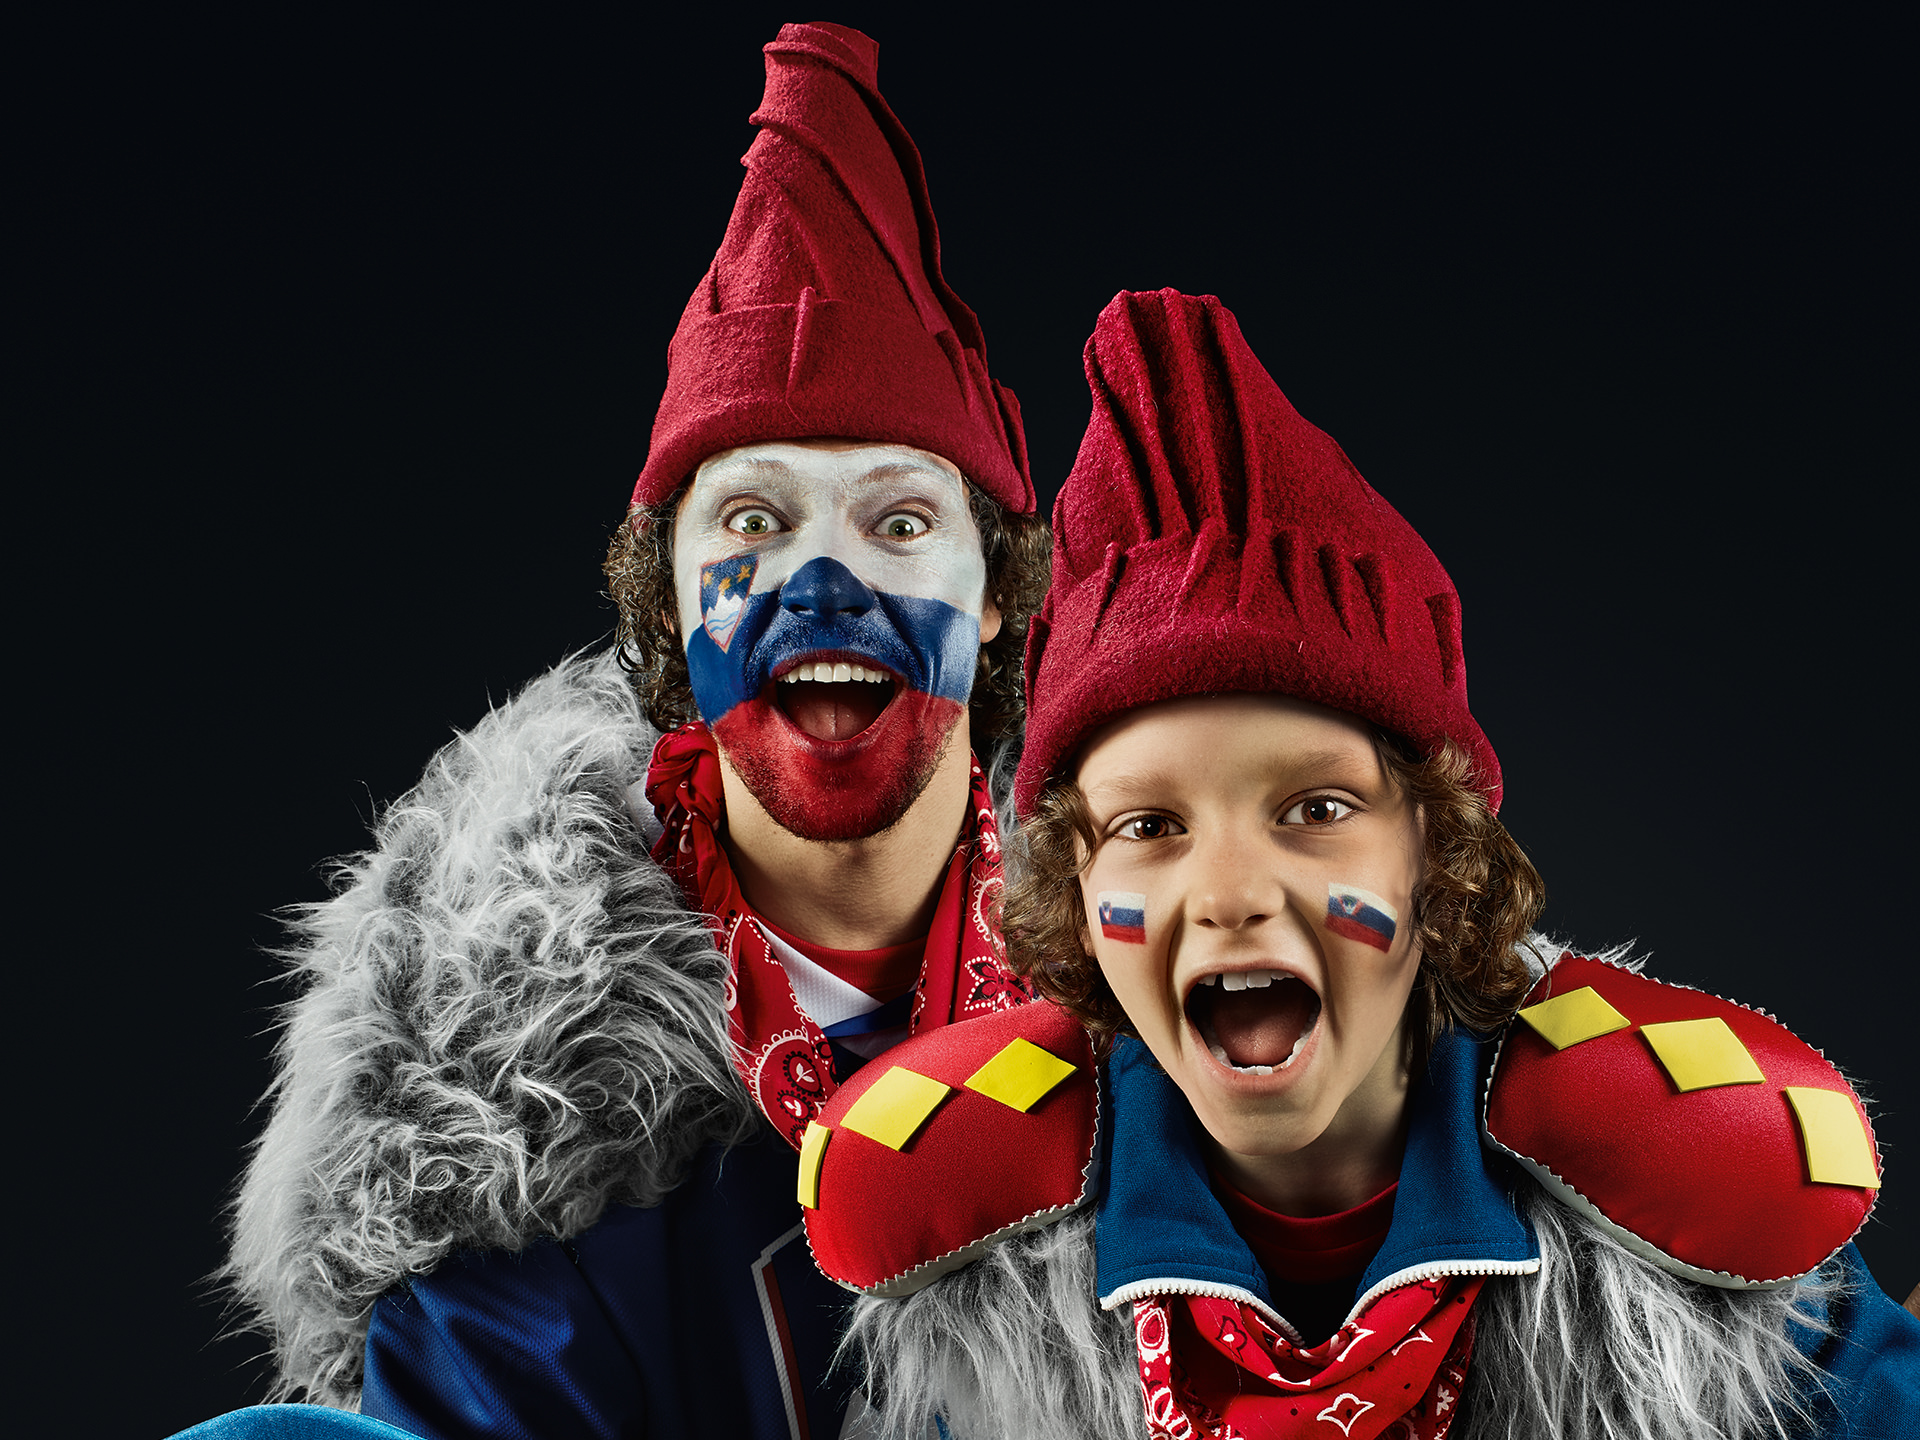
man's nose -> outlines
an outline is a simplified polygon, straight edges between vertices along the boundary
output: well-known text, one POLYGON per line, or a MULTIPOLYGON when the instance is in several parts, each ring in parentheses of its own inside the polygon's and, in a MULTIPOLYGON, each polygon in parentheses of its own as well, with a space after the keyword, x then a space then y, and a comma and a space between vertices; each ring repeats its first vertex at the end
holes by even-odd
POLYGON ((780 603, 786 611, 823 620, 864 614, 876 604, 875 594, 841 562, 826 556, 818 556, 801 567, 781 586, 780 603))

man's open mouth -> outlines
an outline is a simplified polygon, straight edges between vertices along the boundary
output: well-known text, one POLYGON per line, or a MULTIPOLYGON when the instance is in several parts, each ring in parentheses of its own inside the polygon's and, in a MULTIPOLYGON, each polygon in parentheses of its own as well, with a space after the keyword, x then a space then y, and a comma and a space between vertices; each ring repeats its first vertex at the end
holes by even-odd
POLYGON ((1245 970, 1203 976, 1192 988, 1185 1002, 1186 1014, 1215 1060, 1239 1073, 1265 1075, 1284 1068, 1294 1060, 1317 1024, 1322 1008, 1319 995, 1302 980, 1277 970, 1245 970))
POLYGON ((889 705, 900 687, 899 677, 869 662, 821 657, 797 664, 778 674, 773 688, 773 704, 799 729, 812 738, 825 741, 846 741, 868 729, 889 705))

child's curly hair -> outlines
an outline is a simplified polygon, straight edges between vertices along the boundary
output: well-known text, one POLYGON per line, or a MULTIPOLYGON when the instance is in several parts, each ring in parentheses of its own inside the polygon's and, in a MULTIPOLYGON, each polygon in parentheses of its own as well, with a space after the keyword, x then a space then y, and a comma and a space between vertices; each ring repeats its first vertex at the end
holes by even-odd
MULTIPOLYGON (((684 650, 676 629, 677 602, 673 573, 673 529, 684 488, 655 506, 634 506, 612 535, 604 568, 611 596, 619 610, 618 656, 632 678, 649 722, 664 731, 697 717, 684 650)), ((980 535, 987 573, 987 592, 1002 613, 1000 632, 981 650, 969 705, 972 742, 983 751, 994 741, 1019 734, 1024 719, 1023 658, 1028 622, 1044 600, 1050 575, 1050 536, 1044 517, 1010 512, 970 483, 967 488, 970 514, 980 535)))
MULTIPOLYGON (((1374 746, 1390 779, 1424 815, 1426 874, 1415 889, 1413 918, 1422 952, 1419 979, 1409 1003, 1410 1065, 1452 1023, 1485 1032, 1507 1021, 1530 986, 1529 970, 1519 951, 1545 903, 1544 885, 1536 869, 1475 788, 1469 756, 1451 741, 1427 757, 1405 740, 1374 727, 1374 746)), ((1015 836, 1002 920, 1011 962, 1045 995, 1077 1015, 1104 1054, 1117 1034, 1135 1032, 1092 955, 1079 880, 1097 842, 1080 788, 1070 777, 1049 783, 1015 836)))

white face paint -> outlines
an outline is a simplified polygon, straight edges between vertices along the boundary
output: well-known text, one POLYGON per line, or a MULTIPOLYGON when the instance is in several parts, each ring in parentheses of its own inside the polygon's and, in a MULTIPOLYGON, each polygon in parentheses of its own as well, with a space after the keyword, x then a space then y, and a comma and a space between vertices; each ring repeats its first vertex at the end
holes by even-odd
POLYGON ((981 621, 982 641, 998 631, 998 613, 985 595, 986 568, 958 468, 937 455, 907 446, 827 441, 761 443, 724 452, 701 464, 675 518, 674 567, 681 634, 686 636, 703 623, 700 577, 704 566, 747 553, 758 557, 750 594, 775 591, 809 561, 822 556, 838 561, 874 591, 939 600, 981 621))
POLYGON ((960 472, 942 457, 906 446, 834 441, 782 441, 745 446, 713 457, 699 468, 675 516, 674 567, 678 616, 698 710, 749 789, 785 828, 810 839, 845 839, 875 833, 896 821, 921 793, 966 708, 980 645, 997 633, 1001 616, 986 593, 986 566, 960 472))

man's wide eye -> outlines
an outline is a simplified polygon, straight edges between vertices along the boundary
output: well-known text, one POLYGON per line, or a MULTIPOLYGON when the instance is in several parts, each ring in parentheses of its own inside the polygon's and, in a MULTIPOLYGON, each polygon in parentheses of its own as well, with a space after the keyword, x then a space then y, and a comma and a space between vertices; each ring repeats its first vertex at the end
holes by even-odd
POLYGON ((782 528, 777 519, 768 511, 761 509, 748 509, 736 513, 727 519, 727 527, 738 533, 750 535, 760 535, 772 533, 782 528))
POLYGON ((913 538, 926 532, 929 528, 924 518, 905 512, 895 512, 885 517, 880 524, 879 531, 888 538, 899 539, 913 538))
POLYGON ((1302 801, 1288 809, 1281 817, 1281 823, 1286 825, 1321 826, 1333 823, 1353 813, 1354 807, 1348 803, 1326 796, 1315 796, 1302 801))

